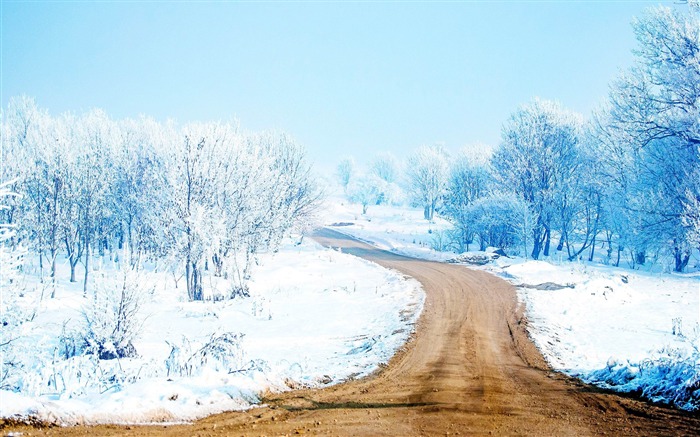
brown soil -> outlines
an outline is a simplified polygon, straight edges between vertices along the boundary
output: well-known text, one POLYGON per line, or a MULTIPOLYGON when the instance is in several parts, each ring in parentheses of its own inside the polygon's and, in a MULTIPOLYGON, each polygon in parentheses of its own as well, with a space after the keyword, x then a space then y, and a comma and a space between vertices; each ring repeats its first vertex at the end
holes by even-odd
POLYGON ((323 244, 335 247, 414 277, 422 283, 426 293, 426 302, 413 339, 380 371, 370 377, 319 390, 301 390, 267 395, 264 401, 268 406, 245 412, 233 412, 210 416, 190 425, 156 426, 37 427, 6 425, 3 432, 19 431, 27 435, 126 435, 140 436, 163 435, 201 436, 238 435, 361 435, 378 436, 455 435, 699 435, 700 416, 601 391, 552 371, 527 336, 522 308, 518 308, 513 287, 497 277, 461 266, 429 262, 398 256, 350 239, 332 230, 319 230, 314 238, 323 244))

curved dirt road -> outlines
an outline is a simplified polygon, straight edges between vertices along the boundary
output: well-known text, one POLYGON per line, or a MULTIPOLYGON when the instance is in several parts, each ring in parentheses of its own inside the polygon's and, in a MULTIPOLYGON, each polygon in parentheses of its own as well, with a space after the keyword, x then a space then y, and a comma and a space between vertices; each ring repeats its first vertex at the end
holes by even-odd
POLYGON ((382 371, 371 377, 320 390, 302 390, 268 396, 264 401, 270 406, 241 413, 225 413, 206 418, 191 425, 138 427, 109 426, 39 429, 25 427, 16 429, 26 434, 109 435, 291 435, 295 434, 397 436, 430 435, 660 435, 697 435, 700 430, 700 417, 600 391, 549 370, 542 357, 526 336, 522 315, 516 307, 515 291, 508 283, 491 275, 454 265, 429 262, 398 256, 350 239, 326 228, 317 232, 315 238, 324 245, 335 247, 414 277, 422 283, 427 294, 424 311, 418 323, 416 336, 382 371))

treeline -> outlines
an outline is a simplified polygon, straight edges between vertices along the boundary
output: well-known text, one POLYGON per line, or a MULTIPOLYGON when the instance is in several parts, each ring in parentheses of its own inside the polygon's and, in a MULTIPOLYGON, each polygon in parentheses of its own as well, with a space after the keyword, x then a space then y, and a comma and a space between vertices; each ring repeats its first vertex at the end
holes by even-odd
MULTIPOLYGON (((432 219, 435 210, 454 223, 453 248, 466 251, 475 242, 481 249, 490 246, 516 249, 537 259, 556 250, 571 260, 584 257, 593 260, 597 250, 605 250, 604 260, 617 266, 624 256, 633 266, 645 263, 649 257, 672 256, 674 270, 680 272, 686 268, 694 250, 700 249, 700 13, 696 3, 682 9, 656 8, 633 24, 638 43, 634 65, 611 85, 608 103, 587 120, 556 103, 537 99, 515 111, 503 125, 501 143, 490 153, 468 151, 450 158, 441 147, 424 147, 407 158, 402 185, 412 203, 425 208, 425 219, 432 219)), ((366 188, 354 191, 346 175, 349 161, 345 160, 338 168, 338 173, 350 196, 357 200, 371 193, 369 204, 383 193, 383 185, 372 184, 376 174, 356 186, 375 186, 373 190, 366 188)))
POLYGON ((77 282, 76 267, 82 263, 84 291, 88 290, 90 273, 95 256, 106 257, 137 269, 146 259, 170 266, 176 281, 183 277, 190 301, 247 294, 246 283, 255 254, 265 250, 274 250, 293 228, 303 229, 320 195, 310 176, 303 149, 285 135, 242 133, 236 123, 198 123, 178 126, 173 123, 159 123, 149 118, 114 120, 98 109, 79 115, 67 114, 51 116, 28 97, 13 98, 3 113, 2 180, 13 181, 8 189, 23 196, 7 198, 0 222, 16 227, 12 245, 24 247, 38 255, 41 277, 55 280, 57 258, 65 256, 70 267, 70 281, 77 282), (231 285, 225 296, 208 294, 203 279, 205 275, 226 278, 231 285))

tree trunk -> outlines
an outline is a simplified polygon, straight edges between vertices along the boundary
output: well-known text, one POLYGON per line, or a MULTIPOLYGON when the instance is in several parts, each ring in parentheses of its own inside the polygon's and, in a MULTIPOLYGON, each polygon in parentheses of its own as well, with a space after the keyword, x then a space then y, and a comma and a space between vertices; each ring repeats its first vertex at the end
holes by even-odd
POLYGON ((70 282, 78 282, 76 281, 75 272, 75 268, 77 264, 78 263, 73 263, 73 261, 71 260, 69 260, 70 268, 70 282))
POLYGON ((220 277, 222 276, 223 258, 218 253, 214 253, 212 256, 212 260, 214 267, 214 276, 216 277, 220 277))
POLYGON ((55 282, 56 272, 56 266, 57 250, 53 247, 50 252, 51 256, 51 277, 54 282, 55 282))
POLYGON ((608 234, 607 239, 607 250, 606 248, 607 256, 608 260, 612 260, 612 253, 613 249, 612 246, 612 235, 610 234, 608 234))
POLYGON ((545 229, 545 241, 543 255, 547 258, 550 254, 550 240, 551 234, 549 229, 545 229))
POLYGON ((129 256, 129 264, 133 269, 134 265, 134 249, 133 245, 132 224, 133 218, 129 216, 127 227, 127 237, 126 242, 128 246, 129 256))
POLYGON ((43 270, 44 272, 43 265, 43 250, 40 250, 39 253, 39 258, 40 278, 40 283, 43 283, 44 281, 44 275, 43 270))
POLYGON ((588 261, 591 262, 593 261, 596 245, 596 241, 595 236, 592 242, 589 256, 588 261))
POLYGON ((190 301, 197 301, 202 300, 203 296, 202 287, 202 279, 200 270, 195 261, 188 261, 186 265, 186 281, 187 287, 188 297, 190 301))
POLYGON ((432 219, 431 214, 430 206, 425 206, 424 209, 424 219, 426 220, 430 220, 432 219))
POLYGON ((690 258, 690 255, 689 251, 684 251, 674 247, 674 257, 675 261, 674 272, 680 273, 684 270, 688 263, 690 258))
POLYGON ((565 233, 563 230, 561 235, 557 246, 556 249, 558 252, 562 251, 564 246, 564 237, 565 233))
POLYGON ((56 272, 56 260, 58 253, 57 254, 58 251, 54 244, 53 246, 52 244, 50 251, 52 261, 51 262, 51 271, 50 276, 55 282, 56 272))
POLYGON ((52 218, 50 240, 51 238, 50 247, 52 259, 51 276, 55 283, 56 269, 56 264, 58 240, 58 192, 61 186, 59 178, 54 177, 54 187, 52 211, 52 218))
POLYGON ((635 260, 636 264, 643 265, 645 264, 646 259, 646 255, 644 251, 639 251, 641 252, 637 252, 635 256, 635 260))
POLYGON ((538 260, 541 249, 542 241, 541 234, 540 236, 541 232, 539 229, 535 229, 534 231, 533 229, 533 247, 532 251, 531 256, 533 260, 538 260))
POLYGON ((83 293, 85 297, 87 293, 87 288, 89 272, 90 245, 89 236, 88 237, 86 233, 85 242, 85 263, 84 280, 83 293))
POLYGON ((191 263, 188 256, 188 258, 186 261, 186 273, 185 271, 186 286, 189 300, 192 301, 194 300, 193 293, 193 286, 191 278, 191 263))
POLYGON ((203 297, 202 288, 202 281, 201 274, 200 270, 196 264, 197 263, 191 262, 191 271, 192 279, 191 277, 192 289, 192 300, 197 301, 201 301, 203 297))

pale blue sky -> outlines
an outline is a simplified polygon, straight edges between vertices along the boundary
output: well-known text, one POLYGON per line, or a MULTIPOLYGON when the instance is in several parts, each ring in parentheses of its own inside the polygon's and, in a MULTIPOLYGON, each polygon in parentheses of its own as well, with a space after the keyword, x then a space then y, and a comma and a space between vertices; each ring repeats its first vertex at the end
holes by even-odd
POLYGON ((558 100, 565 106, 586 114, 604 99, 610 79, 631 62, 634 39, 629 21, 657 2, 380 2, 265 2, 17 2, 2 0, 2 106, 13 95, 26 94, 35 97, 39 105, 55 113, 100 107, 116 118, 147 114, 161 120, 172 118, 182 121, 238 118, 244 128, 285 130, 308 148, 310 157, 320 163, 335 163, 341 155, 350 154, 360 157, 385 150, 401 155, 421 145, 442 142, 450 151, 475 142, 497 144, 501 125, 512 111, 535 96, 558 100))

